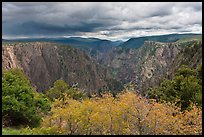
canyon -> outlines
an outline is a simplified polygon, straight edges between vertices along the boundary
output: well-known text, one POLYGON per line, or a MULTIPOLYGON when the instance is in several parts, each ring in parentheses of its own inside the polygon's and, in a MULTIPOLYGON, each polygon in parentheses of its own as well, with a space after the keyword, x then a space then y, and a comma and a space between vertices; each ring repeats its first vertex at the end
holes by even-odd
MULTIPOLYGON (((110 89, 110 85, 118 91, 117 86, 123 85, 124 87, 132 82, 136 91, 142 94, 150 87, 156 86, 165 78, 171 79, 175 73, 183 64, 193 68, 202 63, 202 35, 194 36, 191 35, 183 36, 178 35, 176 38, 169 35, 168 41, 163 40, 167 35, 162 39, 163 41, 158 41, 162 38, 143 40, 145 41, 139 43, 133 39, 125 42, 119 42, 116 44, 110 41, 98 40, 97 38, 97 44, 93 44, 92 42, 96 43, 96 39, 80 39, 81 44, 67 43, 52 41, 45 42, 36 40, 34 41, 2 41, 2 65, 3 69, 19 68, 23 70, 28 77, 31 83, 37 91, 42 92, 51 87, 56 80, 62 79, 71 86, 77 85, 78 88, 88 94, 88 95, 97 93, 98 95, 100 89, 110 89), (90 46, 86 45, 89 41, 90 46), (83 45, 84 42, 86 46, 83 45)), ((78 40, 79 38, 75 39, 73 40, 78 40)))

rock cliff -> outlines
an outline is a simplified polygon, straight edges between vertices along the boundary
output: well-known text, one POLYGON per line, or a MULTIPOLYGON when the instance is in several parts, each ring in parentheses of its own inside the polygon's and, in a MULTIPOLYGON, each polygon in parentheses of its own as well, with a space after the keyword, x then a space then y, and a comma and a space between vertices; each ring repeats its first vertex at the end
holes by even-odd
POLYGON ((68 84, 72 86, 77 84, 80 89, 88 92, 92 93, 96 92, 99 88, 105 84, 104 77, 105 79, 105 70, 101 69, 92 59, 83 52, 77 49, 67 46, 46 42, 30 42, 28 43, 24 42, 22 43, 4 43, 2 49, 2 64, 3 68, 7 69, 14 68, 21 68, 25 73, 28 77, 33 85, 39 91, 43 91, 48 89, 56 80, 61 79, 65 80, 68 84))
POLYGON ((202 63, 202 43, 199 44, 199 40, 188 40, 185 42, 177 42, 165 43, 150 41, 145 41, 143 45, 139 48, 135 49, 136 48, 126 48, 126 49, 119 47, 107 52, 103 59, 98 62, 105 65, 109 68, 109 72, 112 76, 121 81, 125 84, 126 83, 133 82, 137 91, 145 91, 149 87, 153 86, 157 86, 163 78, 168 76, 169 78, 173 76, 176 71, 182 65, 187 65, 191 67, 196 66, 202 63))

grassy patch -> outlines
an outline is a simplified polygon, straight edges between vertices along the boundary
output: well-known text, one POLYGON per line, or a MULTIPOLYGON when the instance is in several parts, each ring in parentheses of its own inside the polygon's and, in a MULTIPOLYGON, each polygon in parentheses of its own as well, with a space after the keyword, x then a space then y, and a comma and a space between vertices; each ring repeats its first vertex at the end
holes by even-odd
POLYGON ((2 128, 2 135, 41 135, 50 133, 48 132, 50 131, 46 131, 49 133, 44 132, 47 130, 44 129, 42 130, 38 128, 31 129, 29 128, 22 128, 18 129, 12 128, 2 128))
POLYGON ((18 129, 6 128, 2 128, 2 135, 21 135, 22 133, 22 131, 18 129))

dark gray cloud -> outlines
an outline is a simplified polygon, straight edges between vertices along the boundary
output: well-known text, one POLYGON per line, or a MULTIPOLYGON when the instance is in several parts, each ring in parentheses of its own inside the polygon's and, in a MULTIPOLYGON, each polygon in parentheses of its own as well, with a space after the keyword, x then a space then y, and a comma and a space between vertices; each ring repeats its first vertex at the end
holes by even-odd
POLYGON ((75 2, 34 2, 3 2, 2 7, 2 21, 3 37, 17 37, 60 36, 79 36, 94 37, 110 39, 127 39, 125 38, 147 35, 174 33, 185 32, 198 33, 202 32, 202 2, 184 2, 180 3, 168 2, 160 2, 156 3, 146 2, 145 3, 139 2, 130 3, 120 2, 75 2))
POLYGON ((23 35, 25 34, 30 35, 34 35, 38 34, 43 35, 59 35, 59 34, 63 35, 70 34, 74 34, 80 32, 91 32, 100 27, 105 27, 106 24, 98 23, 93 23, 81 22, 80 24, 76 25, 66 25, 68 24, 63 25, 59 25, 44 23, 37 22, 33 21, 28 21, 30 22, 25 22, 21 24, 9 24, 5 23, 3 26, 3 33, 7 35, 11 34, 14 35, 23 35))

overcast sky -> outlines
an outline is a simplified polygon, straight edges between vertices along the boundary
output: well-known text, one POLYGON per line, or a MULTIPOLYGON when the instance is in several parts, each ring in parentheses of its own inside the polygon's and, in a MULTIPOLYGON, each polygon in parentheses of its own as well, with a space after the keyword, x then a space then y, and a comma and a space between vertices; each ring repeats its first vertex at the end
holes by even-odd
POLYGON ((6 38, 35 37, 57 37, 62 36, 67 37, 71 36, 94 37, 113 40, 117 40, 121 39, 126 40, 132 37, 176 33, 202 33, 202 2, 191 2, 187 3, 183 2, 182 3, 174 2, 169 3, 165 2, 144 2, 146 3, 138 2, 112 2, 58 2, 7 2, 3 2, 2 7, 2 29, 3 33, 1 37, 6 38))

